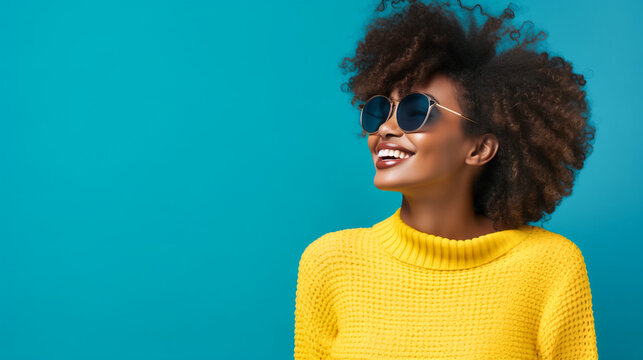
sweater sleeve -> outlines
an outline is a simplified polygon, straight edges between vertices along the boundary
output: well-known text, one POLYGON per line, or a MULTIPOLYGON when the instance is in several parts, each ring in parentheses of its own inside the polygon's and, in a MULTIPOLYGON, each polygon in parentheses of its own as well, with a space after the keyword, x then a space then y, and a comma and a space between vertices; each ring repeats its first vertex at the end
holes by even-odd
POLYGON ((573 259, 568 266, 568 271, 561 277, 561 281, 556 284, 545 304, 538 334, 538 342, 539 358, 546 360, 581 360, 598 359, 593 311, 591 290, 585 263, 580 251, 574 244, 573 259))
POLYGON ((295 307, 294 360, 301 360, 323 359, 328 357, 337 330, 335 313, 333 309, 329 288, 329 277, 332 266, 332 257, 323 238, 319 238, 308 246, 303 253, 299 262, 295 307))

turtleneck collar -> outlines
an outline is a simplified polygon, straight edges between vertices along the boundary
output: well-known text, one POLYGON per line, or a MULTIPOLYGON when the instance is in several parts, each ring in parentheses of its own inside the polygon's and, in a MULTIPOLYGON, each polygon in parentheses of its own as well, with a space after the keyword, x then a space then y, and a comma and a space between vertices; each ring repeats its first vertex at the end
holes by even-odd
POLYGON ((478 266, 491 261, 501 256, 522 241, 533 231, 534 227, 529 225, 523 225, 516 229, 503 230, 490 233, 470 239, 459 240, 446 238, 422 232, 404 223, 399 215, 402 208, 398 208, 392 216, 372 226, 373 235, 384 250, 401 261, 422 267, 433 269, 448 270, 464 269, 478 266))

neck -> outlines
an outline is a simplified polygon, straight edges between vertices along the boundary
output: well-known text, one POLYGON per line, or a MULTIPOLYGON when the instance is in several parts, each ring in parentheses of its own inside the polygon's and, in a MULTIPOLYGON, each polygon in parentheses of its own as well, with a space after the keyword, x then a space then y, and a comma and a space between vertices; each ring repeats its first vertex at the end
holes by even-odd
POLYGON ((472 197, 466 196, 448 196, 440 198, 424 198, 420 199, 415 197, 404 195, 400 209, 400 216, 403 221, 410 226, 422 232, 437 235, 445 238, 456 239, 467 239, 476 237, 490 232, 499 231, 493 225, 493 221, 487 217, 475 214, 473 207, 473 201, 472 197))

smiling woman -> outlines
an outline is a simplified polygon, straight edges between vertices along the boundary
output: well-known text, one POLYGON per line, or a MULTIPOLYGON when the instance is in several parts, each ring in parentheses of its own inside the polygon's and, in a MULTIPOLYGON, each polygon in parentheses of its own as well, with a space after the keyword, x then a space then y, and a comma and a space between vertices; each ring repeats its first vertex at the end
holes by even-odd
MULTIPOLYGON (((359 103, 361 125, 375 169, 374 184, 378 189, 402 193, 402 205, 385 219, 367 228, 344 229, 326 234, 308 245, 300 259, 295 312, 295 359, 429 359, 597 359, 597 352, 590 286, 583 255, 575 243, 561 235, 530 224, 553 212, 564 196, 570 195, 576 174, 591 151, 595 128, 590 124, 583 75, 574 73, 568 60, 534 50, 540 35, 527 34, 521 41, 521 30, 510 23, 515 16, 511 4, 497 18, 483 11, 480 5, 468 8, 457 2, 467 17, 461 21, 450 8, 451 2, 409 2, 401 10, 372 21, 353 58, 345 58, 340 67, 354 74, 343 87, 354 94, 351 104, 359 103), (516 43, 501 52, 497 51, 506 35, 516 43), (476 9, 488 19, 479 27, 474 16, 476 9)), ((384 11, 388 1, 383 1, 378 10, 384 11)))
MULTIPOLYGON (((403 111, 405 97, 390 118, 383 120, 375 132, 369 134, 368 143, 377 169, 386 169, 403 162, 399 160, 385 160, 378 155, 381 148, 399 148, 414 155, 393 171, 376 171, 374 182, 376 187, 383 190, 400 191, 402 187, 412 185, 421 192, 431 188, 431 182, 436 182, 442 177, 460 171, 459 177, 474 177, 480 172, 482 163, 487 162, 494 156, 498 148, 498 140, 491 132, 476 138, 467 138, 461 129, 460 118, 461 110, 455 95, 455 85, 451 79, 437 72, 424 85, 415 85, 410 96, 420 93, 431 93, 442 99, 442 106, 452 111, 442 111, 435 107, 425 109, 419 104, 419 115, 409 116, 410 110, 403 111), (400 123, 412 123, 414 118, 419 125, 416 130, 408 131, 401 129, 400 123), (466 156, 466 151, 477 151, 470 156, 466 156), (470 170, 474 174, 466 174, 470 170)), ((412 190, 407 188, 403 193, 407 199, 413 197, 412 190)), ((398 93, 395 89, 390 96, 397 99, 398 93)), ((410 102, 408 107, 414 106, 418 108, 418 104, 410 102)), ((440 185, 433 185, 434 190, 440 185)))

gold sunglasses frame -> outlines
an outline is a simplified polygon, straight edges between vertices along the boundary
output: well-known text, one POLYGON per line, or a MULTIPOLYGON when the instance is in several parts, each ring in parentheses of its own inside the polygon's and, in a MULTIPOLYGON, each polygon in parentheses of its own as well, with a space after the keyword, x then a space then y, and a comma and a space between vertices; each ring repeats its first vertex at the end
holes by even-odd
MULTIPOLYGON (((393 111, 397 111, 398 105, 403 99, 411 95, 416 94, 420 94, 425 96, 429 101, 429 108, 426 116, 424 120, 420 126, 415 130, 408 132, 412 132, 423 127, 425 124, 432 110, 433 106, 438 106, 438 107, 453 113, 465 119, 478 125, 481 124, 472 119, 444 106, 440 104, 429 94, 421 92, 413 92, 408 94, 398 102, 394 102, 388 97, 384 95, 375 95, 369 98, 364 104, 361 110, 360 115, 360 124, 365 132, 369 134, 375 134, 379 129, 374 132, 368 132, 364 129, 362 121, 364 109, 366 104, 372 99, 376 97, 384 97, 389 101, 390 105, 389 112, 386 119, 382 124, 389 120, 393 111)), ((402 131, 407 132, 403 128, 402 131)))

